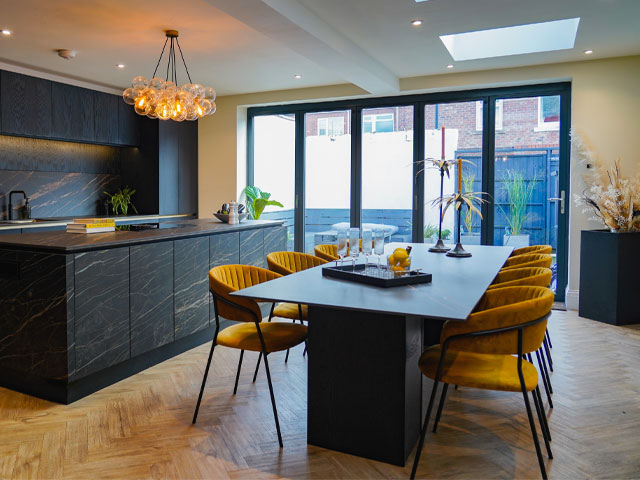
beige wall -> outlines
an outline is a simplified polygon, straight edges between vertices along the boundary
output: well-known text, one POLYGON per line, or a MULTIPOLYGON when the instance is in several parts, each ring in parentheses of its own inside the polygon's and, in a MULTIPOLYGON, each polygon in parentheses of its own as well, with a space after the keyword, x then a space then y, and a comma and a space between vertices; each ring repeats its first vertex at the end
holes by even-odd
MULTIPOLYGON (((640 115, 640 56, 608 59, 498 70, 407 78, 400 81, 402 94, 410 93, 457 90, 481 87, 506 86, 570 80, 572 84, 572 126, 604 161, 611 161, 620 156, 625 174, 634 175, 640 167, 640 134, 636 115, 640 115)), ((247 106, 366 96, 364 92, 351 84, 325 87, 220 97, 216 114, 199 121, 199 209, 201 217, 210 217, 222 202, 237 198, 244 182, 246 110, 247 106)), ((570 213, 569 291, 568 302, 576 303, 575 293, 579 285, 579 238, 581 229, 598 227, 572 203, 572 193, 567 203, 570 213)), ((571 192, 582 191, 581 175, 584 166, 571 162, 571 192)))

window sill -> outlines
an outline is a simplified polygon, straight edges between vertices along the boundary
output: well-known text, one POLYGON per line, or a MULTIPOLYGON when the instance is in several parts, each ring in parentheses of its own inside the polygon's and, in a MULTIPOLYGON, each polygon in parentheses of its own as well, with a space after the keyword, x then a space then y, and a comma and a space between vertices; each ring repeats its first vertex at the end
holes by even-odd
POLYGON ((538 125, 540 126, 534 128, 534 132, 558 131, 559 131, 559 124, 551 124, 549 125, 538 125))

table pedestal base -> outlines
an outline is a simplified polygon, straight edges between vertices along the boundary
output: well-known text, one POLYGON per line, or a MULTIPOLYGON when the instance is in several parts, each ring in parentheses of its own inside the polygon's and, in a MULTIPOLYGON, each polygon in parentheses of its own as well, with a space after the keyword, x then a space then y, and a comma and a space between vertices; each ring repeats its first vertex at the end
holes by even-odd
POLYGON ((421 374, 418 368, 418 362, 422 349, 422 318, 309 306, 308 361, 308 443, 317 446, 392 464, 403 466, 419 436, 421 417, 421 374))

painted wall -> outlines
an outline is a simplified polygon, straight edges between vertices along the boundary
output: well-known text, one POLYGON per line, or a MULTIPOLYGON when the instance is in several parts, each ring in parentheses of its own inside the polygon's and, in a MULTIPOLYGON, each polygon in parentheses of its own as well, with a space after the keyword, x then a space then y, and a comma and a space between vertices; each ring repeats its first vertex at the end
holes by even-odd
MULTIPOLYGON (((617 58, 496 70, 449 74, 400 79, 401 94, 459 90, 475 88, 508 86, 570 80, 572 84, 572 129, 580 134, 598 156, 608 162, 620 157, 625 175, 634 175, 640 167, 640 139, 637 116, 640 111, 640 55, 617 58)), ((199 210, 204 218, 219 208, 220 203, 237 197, 244 183, 244 164, 246 156, 246 110, 248 106, 348 98, 367 95, 364 91, 352 85, 333 86, 222 97, 217 100, 218 110, 214 115, 199 121, 199 210)), ((569 291, 566 299, 570 306, 577 305, 577 290, 579 286, 579 246, 581 229, 598 228, 568 197, 568 206, 570 213, 569 291)), ((583 165, 571 163, 571 192, 580 192, 582 187, 581 175, 584 169, 583 165)))

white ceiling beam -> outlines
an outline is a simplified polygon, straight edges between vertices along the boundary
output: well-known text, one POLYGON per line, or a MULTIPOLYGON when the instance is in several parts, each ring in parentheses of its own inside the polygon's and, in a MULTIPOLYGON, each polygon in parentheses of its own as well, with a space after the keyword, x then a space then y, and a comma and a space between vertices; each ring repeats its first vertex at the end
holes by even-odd
POLYGON ((296 0, 207 0, 209 3, 266 36, 279 42, 313 62, 339 75, 346 80, 373 94, 390 94, 399 92, 399 80, 396 75, 330 24, 296 0))

